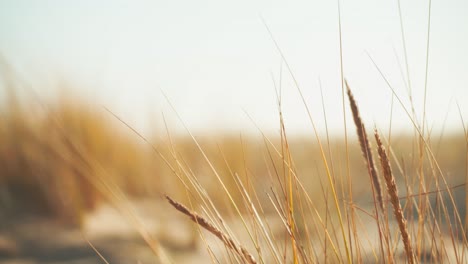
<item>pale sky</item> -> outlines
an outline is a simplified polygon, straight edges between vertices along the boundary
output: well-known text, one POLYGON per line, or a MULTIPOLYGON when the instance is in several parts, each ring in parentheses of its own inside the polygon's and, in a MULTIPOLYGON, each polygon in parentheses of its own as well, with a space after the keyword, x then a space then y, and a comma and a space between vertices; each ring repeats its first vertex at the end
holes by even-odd
MULTIPOLYGON (((52 85, 58 79, 64 79, 76 85, 79 94, 109 108, 138 129, 145 130, 153 123, 160 123, 162 111, 175 127, 175 116, 162 92, 166 94, 183 120, 192 131, 218 130, 245 131, 256 131, 246 112, 265 132, 278 130, 278 117, 273 79, 279 83, 281 65, 283 109, 287 128, 293 132, 310 131, 311 126, 297 90, 261 18, 263 18, 273 34, 296 78, 319 129, 324 129, 319 80, 322 85, 328 122, 332 133, 339 134, 343 127, 340 76, 338 17, 337 1, 275 1, 253 0, 222 1, 218 0, 175 1, 57 0, 0 0, 0 52, 30 83, 37 84, 36 91, 44 97, 52 96, 58 92, 52 85)), ((391 92, 366 54, 371 55, 404 103, 409 108, 408 91, 405 84, 406 72, 397 0, 347 0, 341 2, 344 75, 351 85, 369 129, 375 124, 382 129, 387 129, 390 114, 391 92)), ((460 130, 462 126, 456 103, 459 103, 464 119, 468 119, 468 0, 441 0, 432 2, 427 93, 427 109, 428 125, 440 129, 447 114, 447 128, 460 130)), ((424 94, 429 1, 401 0, 402 17, 406 40, 410 78, 417 113, 421 117, 424 94)), ((394 127, 399 130, 411 128, 411 124, 399 103, 394 101, 394 127)))

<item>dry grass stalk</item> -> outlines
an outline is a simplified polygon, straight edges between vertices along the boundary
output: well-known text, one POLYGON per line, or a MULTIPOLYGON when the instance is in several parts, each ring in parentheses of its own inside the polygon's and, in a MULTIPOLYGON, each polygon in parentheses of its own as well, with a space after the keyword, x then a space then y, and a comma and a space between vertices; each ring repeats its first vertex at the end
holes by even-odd
POLYGON ((400 200, 398 196, 398 191, 394 177, 390 166, 390 162, 377 130, 375 130, 375 136, 377 143, 378 147, 378 151, 385 180, 393 209, 400 231, 404 245, 409 264, 415 263, 413 249, 411 243, 405 218, 400 204, 400 200))
POLYGON ((242 246, 235 243, 228 235, 224 233, 207 220, 201 216, 194 212, 190 211, 187 207, 176 201, 167 195, 165 197, 172 206, 179 211, 186 215, 190 217, 191 220, 204 228, 213 234, 221 240, 227 247, 235 252, 247 261, 247 263, 253 264, 257 263, 254 257, 242 246))
POLYGON ((348 97, 350 102, 350 106, 352 111, 354 122, 356 126, 360 145, 362 152, 367 163, 370 176, 371 176, 371 180, 374 187, 379 205, 383 212, 385 211, 384 207, 383 198, 383 194, 379 178, 375 167, 370 145, 365 128, 359 113, 358 107, 353 95, 347 82, 345 81, 348 97))

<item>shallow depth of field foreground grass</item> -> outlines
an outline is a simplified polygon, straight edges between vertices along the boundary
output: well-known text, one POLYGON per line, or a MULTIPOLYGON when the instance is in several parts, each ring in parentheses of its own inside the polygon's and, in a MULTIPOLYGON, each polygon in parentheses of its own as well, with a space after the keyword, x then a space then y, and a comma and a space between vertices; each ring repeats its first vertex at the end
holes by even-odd
MULTIPOLYGON (((235 184, 226 185, 226 181, 211 159, 204 154, 204 148, 199 145, 200 154, 205 157, 206 164, 211 170, 219 189, 228 199, 227 206, 243 225, 246 239, 236 239, 238 234, 232 231, 225 217, 213 203, 216 199, 198 183, 196 175, 183 172, 180 178, 186 184, 190 203, 185 205, 167 195, 166 199, 177 210, 219 239, 227 249, 227 262, 268 263, 323 263, 327 262, 388 263, 424 263, 431 262, 466 263, 467 259, 466 205, 465 201, 466 149, 466 138, 457 148, 442 139, 436 139, 416 123, 414 138, 394 138, 389 142, 390 135, 366 127, 359 113, 358 105, 347 82, 346 85, 352 117, 356 125, 357 139, 351 137, 337 148, 331 145, 329 139, 315 138, 314 145, 316 152, 310 155, 295 156, 293 140, 288 138, 280 110, 280 137, 277 142, 264 135, 262 139, 266 147, 265 162, 268 168, 268 177, 249 172, 248 163, 244 163, 247 171, 243 177, 240 172, 228 170, 235 184), (457 159, 464 165, 453 171, 442 164, 457 159), (361 160, 357 159, 353 140, 358 142, 362 153, 361 160), (273 228, 271 223, 276 218, 278 224, 273 228), (274 207, 273 214, 265 209, 274 207), (298 164, 297 159, 309 161, 298 164), (440 151, 443 147, 448 147, 445 153, 440 151), (400 140, 407 142, 398 146, 400 140), (316 170, 303 171, 309 167, 316 170)), ((307 145, 302 145, 301 150, 307 149, 307 145)), ((212 246, 208 242, 207 251, 212 246)))

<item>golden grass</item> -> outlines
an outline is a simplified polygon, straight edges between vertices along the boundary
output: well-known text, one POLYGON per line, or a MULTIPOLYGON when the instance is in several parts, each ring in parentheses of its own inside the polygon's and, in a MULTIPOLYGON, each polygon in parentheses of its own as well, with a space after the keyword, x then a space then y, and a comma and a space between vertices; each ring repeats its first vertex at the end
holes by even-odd
POLYGON ((167 127, 167 133, 147 138, 130 130, 107 111, 82 101, 63 98, 51 102, 21 101, 10 96, 0 113, 0 163, 3 169, 0 173, 0 209, 17 218, 35 208, 39 214, 61 219, 64 224, 80 225, 85 215, 103 202, 110 201, 127 213, 129 219, 163 262, 170 262, 170 254, 145 230, 131 210, 131 200, 140 197, 154 197, 159 200, 165 192, 170 204, 221 240, 228 251, 224 253, 211 251, 208 239, 200 232, 202 238, 213 259, 224 256, 227 263, 315 263, 380 262, 397 263, 401 261, 400 239, 403 243, 405 261, 412 263, 431 261, 464 263, 467 259, 466 223, 459 223, 460 215, 450 197, 465 184, 466 162, 466 135, 428 136, 423 142, 432 155, 426 160, 418 158, 421 150, 412 146, 422 143, 411 135, 392 135, 392 141, 384 149, 381 138, 376 134, 377 148, 388 193, 395 216, 397 229, 387 214, 386 191, 380 187, 371 148, 356 101, 347 85, 349 99, 358 138, 347 141, 337 138, 323 140, 318 136, 291 137, 287 135, 280 108, 280 135, 259 134, 174 136, 167 127), (445 170, 447 184, 443 186, 438 184, 439 169, 445 170), (190 210, 182 204, 190 204, 197 210, 190 210), (349 178, 347 169, 349 159, 349 178))
MULTIPOLYGON (((317 202, 318 197, 311 198, 309 189, 303 185, 311 177, 300 177, 297 170, 304 165, 294 162, 302 159, 295 154, 293 140, 287 139, 280 111, 281 131, 279 147, 275 147, 270 138, 262 134, 266 143, 273 150, 268 152, 268 156, 272 162, 272 175, 269 180, 261 178, 254 174, 243 180, 231 172, 241 197, 237 205, 244 204, 248 209, 243 216, 239 211, 233 215, 241 218, 261 261, 282 263, 286 262, 299 263, 334 262, 349 262, 348 253, 344 254, 343 250, 348 251, 346 241, 339 239, 336 234, 341 227, 342 220, 329 210, 330 200, 330 192, 338 182, 336 177, 326 186, 326 175, 330 175, 327 165, 321 170, 306 173, 317 177, 315 183, 320 182, 323 197, 322 202, 317 202), (290 239, 282 241, 282 247, 271 242, 275 240, 273 232, 265 227, 265 221, 258 213, 258 208, 263 209, 266 203, 260 200, 252 201, 251 197, 258 197, 258 188, 249 188, 254 180, 262 181, 270 186, 268 197, 283 225, 285 234, 290 239), (319 213, 318 204, 325 205, 325 211, 319 213), (257 237, 251 235, 258 232, 264 239, 264 243, 257 237), (254 224, 253 227, 245 224, 249 217, 254 224), (269 254, 262 251, 261 244, 268 250, 269 254), (280 160, 273 161, 276 157, 280 160)), ((423 220, 430 229, 422 230, 424 239, 411 240, 410 231, 416 226, 407 222, 404 208, 400 204, 403 199, 411 210, 410 204, 418 204, 418 198, 427 196, 431 193, 452 193, 452 188, 441 189, 437 186, 433 192, 425 192, 414 195, 410 191, 421 184, 406 181, 406 188, 411 196, 399 197, 395 177, 391 169, 390 159, 378 135, 376 135, 377 147, 391 202, 404 246, 406 259, 410 264, 428 260, 447 261, 455 260, 461 264, 465 259, 466 245, 453 239, 451 246, 440 244, 436 241, 444 236, 442 227, 448 225, 438 221, 449 218, 447 212, 448 200, 437 199, 438 212, 436 214, 430 204, 421 209, 429 210, 423 214, 417 211, 406 211, 413 219, 424 214, 432 215, 432 221, 423 220), (421 252, 416 256, 411 243, 417 244, 421 252), (428 249, 428 241, 431 241, 428 249)), ((358 138, 376 193, 375 206, 382 211, 384 218, 380 219, 377 212, 368 212, 370 207, 356 207, 374 219, 379 235, 378 243, 369 243, 374 262, 400 262, 397 247, 399 240, 386 213, 383 190, 375 184, 378 180, 377 171, 373 162, 369 140, 358 112, 356 103, 348 85, 348 93, 353 114, 358 132, 358 138)), ((366 244, 366 234, 348 233, 358 239, 351 239, 347 241, 356 241, 356 245, 350 247, 352 259, 357 262, 369 261, 366 244)), ((400 145, 399 155, 392 151, 392 156, 404 157, 404 153, 410 153, 407 148, 412 144, 402 143, 409 139, 396 136, 393 141, 396 149, 400 145)), ((349 216, 347 229, 356 226, 367 231, 369 225, 360 225, 363 215, 353 218, 349 216)), ((214 199, 211 195, 203 194, 205 200, 204 205, 216 212, 216 207, 211 203, 214 199)), ((400 177, 408 177, 406 169, 396 160, 400 177)), ((309 157, 320 156, 324 153, 319 148, 309 157)), ((207 209, 206 214, 213 219, 219 218, 219 215, 210 213, 207 209)), ((343 200, 341 207, 356 206, 343 200)), ((449 230, 447 234, 453 238, 460 236, 449 230)), ((351 161, 356 160, 357 151, 352 151, 351 161)), ((351 173, 355 175, 356 166, 353 161, 351 173)), ((417 164, 410 169, 418 171, 421 165, 417 164)), ((331 200, 336 200, 337 193, 333 193, 331 200)), ((335 156, 337 162, 345 157, 335 156)), ((229 190, 229 196, 235 194, 234 190, 229 190)), ((369 193, 369 187, 363 187, 365 192, 369 193)), ((220 225, 228 229, 222 220, 220 225)), ((318 147, 311 141, 311 147, 318 147)), ((304 140, 300 145, 304 150, 304 140)), ((357 149, 350 144, 350 149, 357 149)), ((207 162, 213 162, 208 157, 207 162)), ((352 191, 358 191, 357 187, 352 191)))

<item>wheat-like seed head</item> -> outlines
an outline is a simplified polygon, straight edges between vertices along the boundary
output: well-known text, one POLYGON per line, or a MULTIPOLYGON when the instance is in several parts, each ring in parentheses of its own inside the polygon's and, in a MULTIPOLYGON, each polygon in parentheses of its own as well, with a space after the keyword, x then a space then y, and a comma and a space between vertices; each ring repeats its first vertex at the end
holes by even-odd
POLYGON ((393 209, 400 231, 405 248, 406 253, 408 261, 410 264, 414 263, 414 255, 406 222, 400 203, 400 200, 398 196, 398 190, 396 185, 395 178, 392 172, 389 160, 384 146, 376 129, 374 133, 377 143, 379 156, 386 184, 390 199, 393 209))
POLYGON ((174 200, 166 194, 166 198, 171 205, 176 209, 186 215, 190 217, 191 220, 204 228, 213 234, 221 240, 228 248, 232 250, 246 260, 250 264, 255 264, 257 263, 255 259, 243 246, 236 243, 226 234, 217 228, 210 222, 206 219, 194 212, 190 211, 187 207, 180 203, 174 200))
POLYGON ((352 111, 354 122, 356 126, 360 145, 363 155, 367 163, 369 172, 373 186, 374 186, 377 200, 382 211, 385 211, 385 206, 383 202, 383 194, 380 181, 375 167, 374 160, 372 155, 371 148, 364 125, 360 116, 358 107, 354 97, 346 80, 345 83, 348 96, 350 102, 350 106, 352 111))

